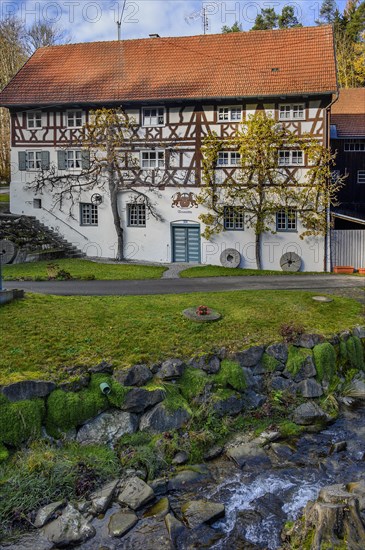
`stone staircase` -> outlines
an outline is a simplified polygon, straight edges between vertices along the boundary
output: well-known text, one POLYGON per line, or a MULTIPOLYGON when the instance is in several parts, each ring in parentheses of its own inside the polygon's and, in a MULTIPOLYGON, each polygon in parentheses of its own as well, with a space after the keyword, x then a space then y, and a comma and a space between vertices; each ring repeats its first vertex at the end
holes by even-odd
POLYGON ((17 263, 40 260, 50 260, 58 258, 82 258, 86 256, 76 247, 70 243, 55 231, 41 223, 36 217, 30 216, 22 216, 5 213, 0 213, 0 239, 6 239, 12 241, 15 245, 17 249, 17 254, 12 263, 17 263))

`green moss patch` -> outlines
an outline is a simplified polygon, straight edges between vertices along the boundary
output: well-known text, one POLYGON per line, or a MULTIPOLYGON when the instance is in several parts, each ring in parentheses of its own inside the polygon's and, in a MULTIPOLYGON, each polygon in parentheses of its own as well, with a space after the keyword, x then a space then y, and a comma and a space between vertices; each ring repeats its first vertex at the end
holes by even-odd
POLYGON ((340 360, 343 366, 350 368, 355 368, 359 370, 365 369, 364 356, 364 350, 360 339, 356 336, 352 336, 345 341, 343 339, 340 343, 340 360))
POLYGON ((62 390, 56 390, 51 393, 47 400, 47 408, 46 427, 49 434, 57 437, 62 432, 64 433, 100 413, 108 408, 108 400, 101 392, 99 388, 90 388, 77 393, 73 392, 66 392, 62 390))
POLYGON ((298 347, 291 345, 288 350, 288 358, 286 366, 287 370, 294 376, 297 374, 304 365, 308 357, 312 356, 312 351, 308 349, 298 347))
POLYGON ((178 384, 181 392, 184 398, 189 401, 196 397, 202 393, 206 385, 209 381, 209 378, 206 373, 199 369, 191 368, 186 368, 183 375, 180 379, 178 384))
POLYGON ((267 372, 274 372, 280 364, 280 362, 272 356, 268 354, 265 351, 262 358, 261 363, 267 372))
POLYGON ((42 423, 45 411, 44 401, 39 398, 34 400, 29 400, 12 403, 3 403, 0 407, 0 442, 9 446, 18 447, 22 443, 30 439, 34 439, 40 436, 42 423))
POLYGON ((326 380, 330 382, 336 372, 336 362, 337 358, 335 348, 329 343, 323 343, 314 347, 313 352, 314 360, 317 372, 317 378, 321 381, 326 380))
POLYGON ((229 360, 225 360, 221 362, 221 367, 219 373, 214 376, 214 380, 218 386, 223 387, 223 388, 228 386, 238 391, 244 391, 247 387, 247 383, 242 369, 238 363, 229 360))

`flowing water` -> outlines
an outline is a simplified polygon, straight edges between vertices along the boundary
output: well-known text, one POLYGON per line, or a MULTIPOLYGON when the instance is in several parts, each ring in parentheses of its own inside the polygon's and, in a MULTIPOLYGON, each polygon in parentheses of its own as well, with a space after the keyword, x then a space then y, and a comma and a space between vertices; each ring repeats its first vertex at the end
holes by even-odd
POLYGON ((286 460, 281 465, 279 459, 273 467, 263 468, 255 472, 235 470, 230 470, 225 478, 220 480, 219 486, 211 487, 209 495, 212 499, 226 503, 226 517, 214 526, 223 530, 226 536, 213 547, 217 549, 234 548, 237 541, 245 539, 261 548, 276 549, 280 547, 280 532, 285 522, 298 519, 308 501, 316 499, 321 488, 326 485, 356 481, 364 477, 365 471, 365 408, 354 411, 346 411, 342 417, 322 432, 315 434, 306 434, 298 441, 295 449, 286 448, 286 460), (332 443, 347 441, 347 449, 341 452, 331 453, 332 443), (262 501, 263 496, 264 507, 257 508, 258 499, 262 501), (258 509, 261 515, 252 512, 258 509))

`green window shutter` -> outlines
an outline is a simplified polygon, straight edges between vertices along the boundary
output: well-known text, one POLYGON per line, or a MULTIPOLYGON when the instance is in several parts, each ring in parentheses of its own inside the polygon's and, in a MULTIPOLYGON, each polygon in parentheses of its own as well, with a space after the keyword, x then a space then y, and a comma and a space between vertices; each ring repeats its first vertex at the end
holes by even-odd
POLYGON ((82 169, 84 170, 88 170, 90 167, 90 152, 88 151, 82 151, 81 155, 82 159, 82 169))
POLYGON ((50 166, 50 155, 49 151, 42 151, 41 154, 41 164, 42 170, 49 170, 50 166))
POLYGON ((19 170, 22 171, 26 171, 26 152, 19 152, 18 155, 19 170))
POLYGON ((58 169, 61 170, 65 170, 67 169, 66 160, 66 151, 60 150, 58 152, 57 150, 58 164, 58 169))

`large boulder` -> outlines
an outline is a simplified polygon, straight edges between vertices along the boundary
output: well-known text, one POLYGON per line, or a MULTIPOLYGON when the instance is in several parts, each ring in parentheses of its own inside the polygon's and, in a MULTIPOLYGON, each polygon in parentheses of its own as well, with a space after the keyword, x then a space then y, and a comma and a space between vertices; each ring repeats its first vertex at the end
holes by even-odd
POLYGON ((157 374, 160 379, 167 381, 175 380, 181 377, 184 371, 185 367, 185 363, 179 359, 169 359, 163 363, 160 369, 157 374))
POLYGON ((308 425, 325 422, 327 419, 327 415, 316 403, 312 402, 307 402, 302 404, 295 409, 293 413, 293 420, 296 424, 301 425, 308 425))
POLYGON ((118 546, 118 549, 123 550, 175 550, 176 546, 172 544, 166 525, 164 518, 146 518, 139 521, 137 525, 128 533, 123 537, 121 546, 118 546))
POLYGON ((35 398, 40 398, 48 396, 56 387, 56 383, 38 380, 36 381, 32 380, 27 381, 22 381, 11 384, 2 388, 2 393, 9 401, 13 402, 32 399, 35 398))
POLYGON ((313 379, 307 379, 300 382, 297 387, 298 392, 304 397, 307 398, 315 398, 319 397, 323 395, 323 390, 321 385, 313 379))
POLYGON ((166 408, 163 403, 160 403, 143 415, 140 420, 140 430, 144 431, 148 430, 154 433, 158 433, 167 432, 172 430, 179 429, 189 420, 190 416, 189 412, 185 408, 180 408, 174 411, 171 411, 166 408))
POLYGON ((288 348, 287 344, 283 343, 275 343, 266 348, 266 353, 271 356, 278 361, 283 364, 285 364, 288 358, 288 348))
POLYGON ((79 429, 76 439, 78 443, 85 444, 103 444, 112 445, 121 437, 126 434, 130 434, 136 432, 138 427, 138 416, 129 413, 117 410, 113 410, 101 414, 94 419, 88 422, 79 429))
POLYGON ((183 470, 177 473, 177 475, 169 480, 168 485, 168 491, 179 491, 197 486, 201 486, 203 482, 205 482, 211 479, 211 474, 207 466, 203 465, 195 466, 195 471, 191 470, 183 470))
POLYGON ((207 354, 209 355, 203 355, 199 357, 194 358, 189 362, 189 366, 203 370, 209 374, 216 374, 220 369, 220 360, 217 355, 207 354))
POLYGON ((324 340, 323 336, 316 334, 304 334, 299 337, 297 342, 295 343, 300 347, 310 349, 314 348, 317 345, 323 342, 324 340))
POLYGON ((239 363, 241 367, 248 367, 248 368, 256 366, 260 361, 263 355, 264 351, 264 346, 254 346, 250 348, 241 352, 235 353, 235 358, 239 363))
POLYGON ((128 505, 131 509, 136 510, 153 499, 155 497, 153 489, 141 479, 135 476, 127 480, 123 489, 118 496, 118 501, 122 504, 128 505))
POLYGON ((252 439, 248 436, 244 436, 239 438, 236 443, 226 449, 226 453, 227 457, 234 461, 241 469, 246 466, 252 468, 266 466, 270 466, 271 462, 269 458, 262 447, 262 441, 260 438, 252 439))
POLYGON ((348 491, 344 485, 335 485, 322 488, 317 501, 308 503, 304 511, 304 516, 297 521, 286 533, 283 547, 287 550, 294 548, 309 548, 313 549, 330 548, 347 548, 353 550, 363 550, 365 546, 365 528, 360 513, 358 495, 348 491))
POLYGON ((216 401, 213 405, 213 410, 216 416, 220 417, 227 416, 235 416, 241 412, 244 408, 245 404, 244 399, 239 395, 230 395, 229 397, 216 401))
POLYGON ((69 503, 60 517, 48 524, 43 529, 43 533, 46 538, 58 548, 67 547, 81 543, 93 537, 96 533, 95 529, 82 515, 76 508, 69 503))
POLYGON ((152 379, 153 375, 149 368, 146 365, 140 364, 139 365, 135 365, 127 369, 119 371, 114 372, 114 377, 117 382, 125 386, 143 386, 152 379))
POLYGON ((217 520, 225 515, 225 506, 220 503, 213 502, 206 500, 195 500, 193 501, 189 501, 183 505, 181 509, 185 519, 190 528, 194 528, 204 523, 213 523, 217 520))
POLYGON ((123 410, 132 413, 141 413, 150 408, 154 406, 164 400, 165 394, 163 390, 159 389, 150 391, 142 388, 132 388, 127 394, 123 402, 120 407, 122 411, 123 410))

